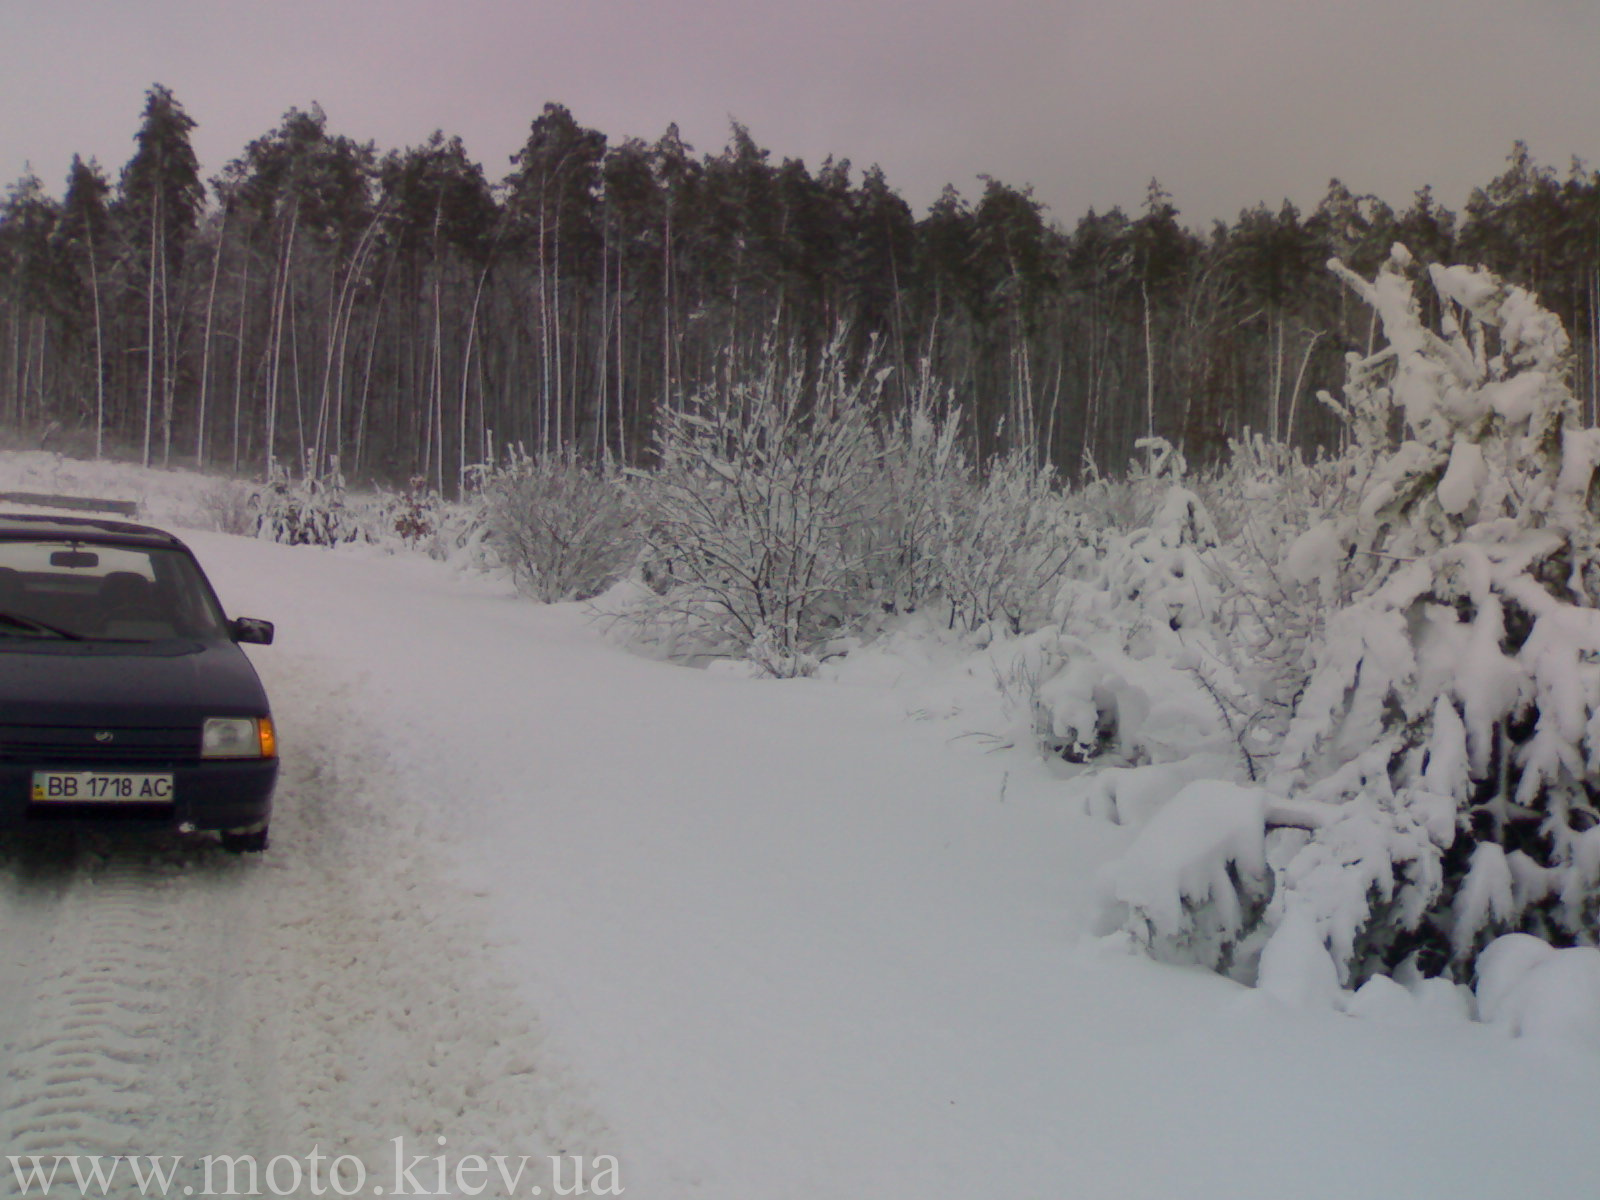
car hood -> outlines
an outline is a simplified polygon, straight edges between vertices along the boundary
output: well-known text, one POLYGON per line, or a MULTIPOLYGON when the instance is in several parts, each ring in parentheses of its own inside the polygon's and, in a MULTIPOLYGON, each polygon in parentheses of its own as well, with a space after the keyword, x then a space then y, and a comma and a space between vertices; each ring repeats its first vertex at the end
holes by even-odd
POLYGON ((154 727, 197 723, 208 716, 264 715, 269 711, 265 693, 247 656, 232 642, 171 641, 145 644, 98 642, 32 644, 0 639, 0 725, 112 725, 126 727, 154 727))

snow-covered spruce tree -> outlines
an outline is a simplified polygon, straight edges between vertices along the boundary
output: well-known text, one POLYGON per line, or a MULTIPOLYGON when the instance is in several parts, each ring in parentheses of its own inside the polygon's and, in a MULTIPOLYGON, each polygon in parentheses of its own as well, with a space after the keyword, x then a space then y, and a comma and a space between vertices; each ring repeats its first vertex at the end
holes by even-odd
POLYGON ((1517 928, 1559 943, 1595 942, 1600 891, 1600 814, 1595 805, 1600 752, 1600 584, 1593 499, 1600 431, 1581 427, 1568 383, 1569 343, 1558 321, 1523 291, 1478 268, 1434 266, 1428 272, 1441 312, 1438 330, 1425 325, 1411 285, 1411 257, 1399 246, 1371 282, 1335 262, 1330 267, 1377 312, 1389 345, 1369 358, 1351 357, 1341 410, 1355 435, 1349 458, 1362 477, 1345 505, 1301 536, 1287 558, 1292 571, 1340 607, 1331 616, 1269 783, 1306 829, 1276 831, 1268 841, 1279 884, 1266 921, 1316 929, 1346 984, 1403 966, 1464 978, 1487 939, 1517 928), (1387 434, 1397 413, 1405 436, 1392 448, 1387 434))
MULTIPOLYGON (((1186 483, 1183 456, 1162 439, 1141 441, 1150 461, 1134 477, 1150 516, 1129 530, 1097 529, 1081 513, 1061 545, 1066 564, 1054 593, 1050 624, 1035 634, 1025 648, 1035 736, 1043 750, 1071 762, 1134 765, 1182 758, 1229 740, 1217 688, 1233 686, 1215 646, 1215 621, 1219 606, 1216 565, 1217 536, 1206 509, 1186 483)), ((1120 820, 1114 803, 1099 810, 1120 820)))
POLYGON ((679 651, 741 653, 773 676, 809 673, 820 643, 854 623, 881 542, 874 527, 882 493, 877 476, 878 440, 871 419, 887 370, 850 371, 836 340, 809 373, 787 355, 769 351, 760 376, 697 395, 687 406, 660 414, 656 434, 657 469, 641 474, 648 570, 655 596, 633 615, 655 635, 670 632, 679 651))
POLYGON ((1218 537, 1208 510, 1187 483, 1184 456, 1162 438, 1147 438, 1137 444, 1149 457, 1136 479, 1151 498, 1150 516, 1127 531, 1084 543, 1069 561, 1053 607, 1054 619, 1063 626, 1114 630, 1125 650, 1142 659, 1162 648, 1181 655, 1185 634, 1202 626, 1216 607, 1217 591, 1207 553, 1218 546, 1218 537))

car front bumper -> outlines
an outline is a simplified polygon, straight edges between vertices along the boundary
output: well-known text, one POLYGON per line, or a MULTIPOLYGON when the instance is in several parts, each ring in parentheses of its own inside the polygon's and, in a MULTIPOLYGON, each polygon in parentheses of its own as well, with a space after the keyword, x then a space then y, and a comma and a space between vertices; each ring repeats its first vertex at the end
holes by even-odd
POLYGON ((222 760, 170 767, 153 764, 123 767, 98 762, 92 767, 54 762, 0 764, 0 830, 47 828, 133 828, 220 831, 254 830, 265 826, 269 818, 279 761, 275 758, 264 760, 222 760), (65 802, 34 803, 30 797, 34 770, 84 770, 170 773, 173 777, 172 801, 160 803, 85 800, 65 802))

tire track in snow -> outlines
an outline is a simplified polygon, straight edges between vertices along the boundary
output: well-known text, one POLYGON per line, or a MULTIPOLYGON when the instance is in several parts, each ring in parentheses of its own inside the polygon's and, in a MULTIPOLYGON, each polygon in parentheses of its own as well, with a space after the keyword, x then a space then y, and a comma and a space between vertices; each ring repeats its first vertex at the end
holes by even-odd
POLYGON ((474 918, 472 901, 437 868, 446 835, 428 820, 382 740, 360 724, 361 687, 333 680, 313 661, 263 657, 263 670, 294 768, 286 780, 286 820, 274 819, 274 845, 288 848, 277 860, 289 878, 275 882, 277 963, 318 965, 310 975, 289 971, 272 981, 279 991, 268 1018, 281 1027, 269 1040, 280 1049, 281 1094, 300 1098, 277 1122, 282 1144, 358 1155, 375 1176, 393 1167, 392 1139, 403 1136, 412 1154, 438 1154, 441 1135, 452 1162, 465 1154, 531 1156, 519 1193, 536 1183, 552 1195, 546 1155, 619 1153, 603 1121, 587 1106, 579 1082, 556 1062, 534 1017, 486 962, 484 924, 474 918))
POLYGON ((428 827, 382 743, 359 723, 360 690, 327 678, 318 663, 286 656, 262 661, 286 749, 270 850, 265 856, 230 856, 210 844, 134 838, 63 838, 0 844, 0 928, 12 966, 0 975, 0 1196, 17 1194, 3 1155, 120 1154, 185 1156, 173 1194, 202 1186, 201 1155, 355 1155, 374 1181, 390 1182, 397 1136, 413 1155, 445 1153, 530 1156, 519 1194, 538 1184, 551 1195, 547 1155, 622 1153, 572 1076, 553 1062, 536 1020, 485 962, 484 937, 468 898, 436 869, 440 832, 428 827))
MULTIPOLYGON (((206 1081, 213 1059, 203 1038, 211 1005, 194 1001, 209 994, 204 949, 215 941, 211 932, 233 905, 224 888, 199 910, 199 895, 212 891, 212 876, 238 873, 214 848, 138 837, 72 839, 60 836, 8 843, 0 857, 4 899, 0 912, 13 958, 5 992, 5 1069, 0 1075, 0 1153, 24 1156, 180 1153, 191 1131, 204 1131, 214 1110, 206 1081)), ((16 1195, 17 1181, 8 1167, 0 1169, 0 1195, 16 1195)))
POLYGON ((75 1151, 112 1154, 131 1151, 141 1139, 160 1100, 158 1092, 169 1079, 159 1071, 176 934, 161 906, 162 895, 145 872, 124 861, 99 866, 85 864, 60 913, 62 934, 33 966, 36 994, 5 1078, 0 1135, 10 1154, 49 1154, 75 1151))

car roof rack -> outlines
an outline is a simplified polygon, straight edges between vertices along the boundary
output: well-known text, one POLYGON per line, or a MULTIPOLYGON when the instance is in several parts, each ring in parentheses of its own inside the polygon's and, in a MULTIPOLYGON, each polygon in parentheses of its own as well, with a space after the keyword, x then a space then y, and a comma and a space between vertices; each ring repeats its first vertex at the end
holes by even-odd
POLYGON ((0 492, 0 501, 34 506, 85 512, 102 512, 128 517, 138 517, 139 505, 137 501, 117 500, 69 496, 65 495, 22 492, 0 492))

